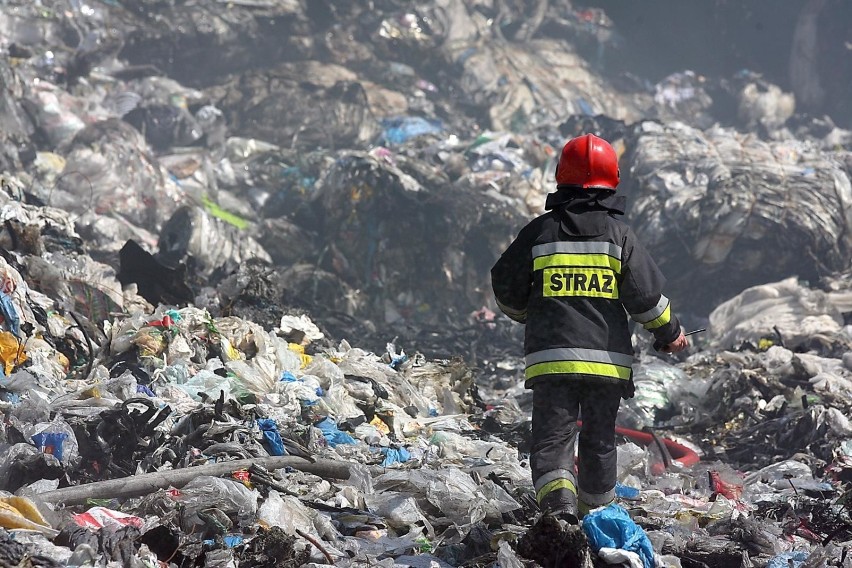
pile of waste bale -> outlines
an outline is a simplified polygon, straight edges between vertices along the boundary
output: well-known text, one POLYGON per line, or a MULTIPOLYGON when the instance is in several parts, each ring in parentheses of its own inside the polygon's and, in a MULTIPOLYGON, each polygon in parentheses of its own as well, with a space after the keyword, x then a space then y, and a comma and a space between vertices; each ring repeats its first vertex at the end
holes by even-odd
POLYGON ((607 72, 607 62, 625 41, 605 11, 561 0, 338 3, 330 0, 0 0, 0 549, 0 564, 12 566, 153 566, 228 568, 317 565, 402 567, 661 566, 850 566, 852 463, 852 255, 852 134, 825 117, 798 113, 794 96, 753 71, 716 79, 684 69, 656 82, 607 72), (623 403, 619 418, 617 506, 596 512, 572 536, 540 523, 529 471, 531 395, 523 389, 522 328, 497 314, 487 273, 502 248, 530 217, 542 213, 558 150, 566 138, 590 131, 609 139, 619 153, 631 224, 668 274, 670 293, 685 321, 709 328, 685 357, 662 357, 637 331, 636 397, 623 403))

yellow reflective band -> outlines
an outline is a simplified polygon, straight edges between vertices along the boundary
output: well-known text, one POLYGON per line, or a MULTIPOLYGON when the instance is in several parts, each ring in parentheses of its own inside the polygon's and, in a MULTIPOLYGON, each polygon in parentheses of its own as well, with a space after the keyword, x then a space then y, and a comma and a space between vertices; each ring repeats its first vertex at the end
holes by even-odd
POLYGON ((581 361, 558 361, 556 362, 546 362, 533 365, 526 368, 525 375, 527 379, 549 374, 579 374, 596 375, 625 380, 629 379, 631 374, 631 368, 612 364, 581 361))
POLYGON ((670 304, 664 311, 661 316, 644 324, 643 327, 647 330, 651 330, 656 329, 663 326, 670 322, 671 318, 670 304))
POLYGON ((606 254, 578 254, 559 253, 538 257, 534 259, 534 270, 538 270, 550 267, 567 266, 594 267, 609 268, 617 273, 621 273, 621 261, 606 254))
POLYGON ((537 493, 536 497, 539 504, 545 496, 554 491, 560 489, 567 489, 576 495, 577 491, 575 485, 570 480, 562 478, 564 479, 557 479, 550 482, 543 486, 537 493))
POLYGON ((543 297, 563 297, 568 296, 591 297, 611 299, 619 299, 619 294, 617 281, 613 271, 607 268, 546 268, 543 272, 543 297))

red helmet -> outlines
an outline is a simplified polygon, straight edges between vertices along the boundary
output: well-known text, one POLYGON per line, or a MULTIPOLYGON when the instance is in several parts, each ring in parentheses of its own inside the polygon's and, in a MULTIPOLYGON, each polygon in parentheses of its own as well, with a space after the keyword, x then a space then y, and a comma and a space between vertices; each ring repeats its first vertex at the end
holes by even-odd
POLYGON ((592 134, 586 134, 569 140, 563 148, 557 167, 555 176, 558 186, 573 186, 588 189, 598 188, 615 190, 619 182, 620 176, 616 152, 608 142, 592 134))

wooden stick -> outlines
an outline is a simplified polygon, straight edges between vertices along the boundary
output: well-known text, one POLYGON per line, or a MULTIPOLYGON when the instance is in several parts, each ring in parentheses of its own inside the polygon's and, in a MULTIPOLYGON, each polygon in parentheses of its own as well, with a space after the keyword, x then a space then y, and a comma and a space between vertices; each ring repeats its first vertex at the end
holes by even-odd
POLYGON ((180 488, 199 476, 223 476, 256 464, 270 470, 280 469, 288 467, 313 474, 326 479, 348 479, 350 475, 348 463, 343 461, 319 459, 312 463, 302 458, 293 456, 276 456, 272 457, 227 461, 173 470, 143 474, 117 479, 102 481, 45 492, 36 497, 47 503, 71 505, 83 504, 90 499, 127 498, 150 494, 158 490, 171 487, 180 488))

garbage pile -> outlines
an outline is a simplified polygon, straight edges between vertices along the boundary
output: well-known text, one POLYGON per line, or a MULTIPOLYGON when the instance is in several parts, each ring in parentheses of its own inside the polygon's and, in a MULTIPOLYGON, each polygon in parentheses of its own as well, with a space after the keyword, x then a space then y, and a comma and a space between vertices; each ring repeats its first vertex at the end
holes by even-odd
POLYGON ((607 55, 621 47, 617 28, 604 11, 564 2, 379 1, 364 5, 323 0, 145 1, 0 0, 0 372, 0 557, 5 566, 288 566, 589 566, 620 562, 636 566, 850 566, 844 548, 852 541, 848 485, 852 479, 852 288, 849 284, 851 134, 824 118, 796 115, 794 97, 752 72, 718 80, 683 70, 654 83, 605 73, 607 55), (636 397, 621 405, 618 504, 596 512, 568 536, 546 523, 528 531, 538 515, 529 469, 531 395, 522 388, 521 329, 496 313, 487 277, 494 258, 527 219, 543 210, 557 150, 565 138, 591 130, 604 136, 619 150, 632 223, 670 278, 671 294, 687 317, 710 327, 708 336, 683 360, 659 356, 637 332, 636 397))
POLYGON ((848 268, 850 253, 850 223, 852 219, 852 192, 846 151, 827 151, 813 140, 786 139, 768 142, 730 128, 712 127, 704 131, 675 122, 664 125, 645 121, 637 126, 629 160, 635 198, 631 212, 638 234, 657 254, 660 265, 671 278, 673 292, 706 310, 752 285, 775 281, 793 274, 814 282, 821 276, 848 268))

